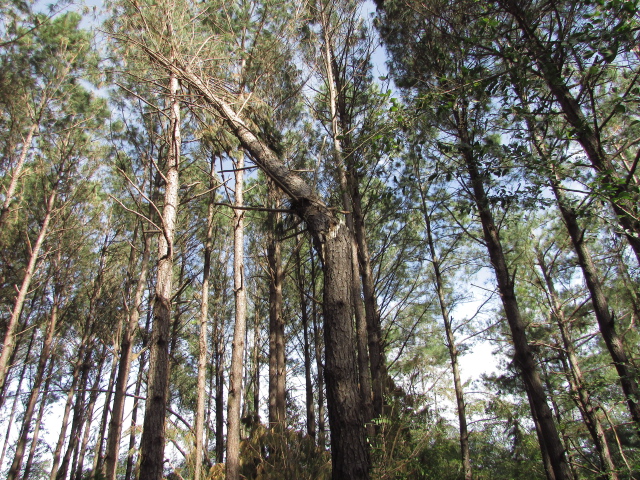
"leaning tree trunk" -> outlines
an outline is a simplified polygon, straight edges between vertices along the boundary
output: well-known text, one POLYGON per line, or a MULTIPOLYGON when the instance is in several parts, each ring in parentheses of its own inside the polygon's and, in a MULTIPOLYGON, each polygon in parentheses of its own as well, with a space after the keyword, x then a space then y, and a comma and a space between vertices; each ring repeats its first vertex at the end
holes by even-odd
MULTIPOLYGON (((22 368, 18 377, 18 384, 17 384, 6 430, 2 451, 0 455, 0 470, 2 467, 9 442, 12 438, 12 430, 13 422, 16 416, 17 407, 18 403, 21 398, 21 394, 22 384, 25 378, 26 373, 29 366, 29 363, 25 361, 22 366, 22 368)), ((30 358, 37 332, 34 328, 31 336, 27 349, 25 358, 30 358)), ((14 353, 11 358, 11 364, 15 359, 16 354, 19 349, 19 347, 14 350, 14 353)), ((3 405, 3 402, 0 402, 0 409, 3 405)), ((6 399, 4 394, 2 400, 6 399)))
POLYGON ((62 286, 56 285, 54 295, 54 299, 41 352, 35 377, 27 403, 27 407, 23 417, 22 429, 15 449, 14 458, 11 466, 7 474, 7 480, 11 480, 18 478, 21 468, 33 416, 44 377, 46 366, 50 356, 56 327, 58 318, 58 311, 61 300, 62 286))
POLYGON ((46 212, 36 241, 31 251, 29 261, 23 279, 21 286, 18 292, 10 318, 6 326, 6 331, 3 344, 2 351, 0 355, 0 391, 3 390, 10 366, 9 362, 16 344, 16 330, 25 300, 30 289, 31 282, 36 269, 40 251, 48 232, 48 228, 53 214, 59 181, 58 179, 51 190, 46 203, 46 212))
POLYGON ((637 372, 628 357, 622 341, 615 328, 615 316, 610 308, 595 266, 585 242, 585 231, 579 227, 576 213, 571 207, 559 185, 557 178, 550 178, 551 185, 564 222, 567 228, 588 288, 601 335, 612 359, 620 380, 630 414, 635 424, 636 431, 640 432, 640 389, 637 382, 637 372))
POLYGON ((351 258, 349 233, 346 227, 313 191, 311 187, 299 176, 287 168, 269 147, 250 130, 240 116, 199 77, 189 69, 173 63, 158 52, 147 51, 153 61, 173 72, 194 89, 226 122, 232 132, 261 169, 277 184, 290 199, 291 210, 304 220, 317 248, 323 259, 324 283, 324 297, 325 373, 331 434, 331 448, 333 467, 333 479, 369 479, 370 461, 365 429, 360 403, 356 359, 353 349, 355 338, 351 317, 351 258))
POLYGON ((240 433, 240 415, 243 369, 243 360, 245 345, 246 323, 246 287, 244 275, 244 213, 241 209, 243 205, 244 159, 244 152, 240 152, 238 160, 235 165, 235 205, 233 221, 234 235, 234 285, 235 307, 235 323, 232 344, 232 350, 227 409, 226 479, 231 480, 239 480, 240 433))
POLYGON ((450 357, 459 423, 459 432, 462 462, 465 480, 472 480, 473 476, 471 466, 468 431, 463 388, 459 370, 459 353, 454 336, 447 303, 444 294, 444 282, 442 276, 440 259, 436 251, 432 231, 431 218, 419 169, 417 165, 415 170, 421 203, 421 208, 426 228, 427 242, 431 256, 431 263, 434 271, 436 291, 445 329, 446 343, 450 357))
POLYGON ((11 203, 19 180, 22 175, 22 170, 32 143, 34 134, 38 127, 38 123, 33 123, 28 130, 26 138, 23 141, 22 149, 12 173, 10 182, 5 194, 5 199, 0 209, 0 230, 3 230, 7 221, 10 210, 11 203))
POLYGON ((180 107, 178 96, 179 84, 177 76, 170 72, 169 85, 170 118, 168 143, 169 147, 166 171, 164 175, 166 183, 161 223, 162 231, 158 241, 158 265, 154 304, 154 318, 149 348, 150 355, 146 402, 141 443, 140 480, 160 480, 163 475, 165 436, 165 419, 168 401, 170 360, 169 353, 174 254, 174 237, 176 226, 178 202, 180 156, 181 146, 180 107))
POLYGON ((23 479, 27 480, 31 478, 31 472, 39 441, 39 435, 42 424, 42 420, 47 406, 47 401, 49 393, 49 388, 53 375, 52 375, 55 362, 54 356, 49 359, 49 368, 47 373, 42 396, 38 413, 36 418, 34 431, 29 452, 22 477, 23 479))
POLYGON ((521 315, 516 296, 513 278, 509 271, 504 253, 485 190, 484 182, 472 150, 468 131, 466 109, 462 105, 453 110, 460 143, 460 150, 464 159, 470 179, 473 194, 477 207, 489 256, 494 270, 505 313, 510 329, 515 352, 514 361, 522 375, 533 416, 539 424, 538 439, 542 450, 548 453, 552 469, 547 475, 554 475, 556 480, 571 480, 571 474, 561 442, 547 400, 547 396, 540 377, 534 356, 526 335, 526 325, 521 315))
POLYGON ((569 366, 568 380, 577 405, 593 441, 599 457, 601 470, 605 478, 609 480, 617 480, 618 478, 602 425, 595 409, 592 404, 578 360, 575 349, 575 345, 569 331, 569 323, 565 317, 560 301, 551 277, 550 269, 545 260, 542 252, 536 250, 537 261, 542 273, 551 305, 552 314, 558 325, 565 353, 569 366))
POLYGON ((55 480, 60 466, 60 460, 68 426, 69 418, 73 400, 80 376, 80 362, 76 362, 72 374, 72 381, 68 392, 62 419, 58 441, 54 450, 49 479, 51 480, 55 480))

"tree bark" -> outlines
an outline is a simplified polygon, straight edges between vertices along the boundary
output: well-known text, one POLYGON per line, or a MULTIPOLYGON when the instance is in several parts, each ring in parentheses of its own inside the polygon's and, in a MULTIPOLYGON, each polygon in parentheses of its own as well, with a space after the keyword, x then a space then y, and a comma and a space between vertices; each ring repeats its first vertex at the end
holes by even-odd
POLYGON ((46 368, 47 363, 49 359, 58 317, 58 311, 61 300, 62 290, 61 285, 56 285, 54 295, 54 299, 40 356, 38 363, 36 374, 29 397, 23 419, 22 429, 17 443, 12 464, 7 474, 7 480, 13 480, 18 478, 22 464, 35 407, 38 399, 46 368))
POLYGON ((2 350, 0 357, 0 391, 4 390, 4 385, 10 368, 9 361, 13 353, 16 343, 16 330, 26 297, 29 291, 32 279, 35 272, 41 248, 48 232, 48 228, 52 217, 59 183, 57 179, 46 201, 46 212, 36 242, 31 251, 29 260, 22 283, 15 301, 11 316, 7 324, 2 350))
POLYGON ((469 436, 466 416, 463 387, 459 370, 459 352, 457 347, 449 314, 449 310, 444 293, 444 281, 442 276, 440 259, 436 251, 435 244, 432 233, 432 226, 431 219, 419 167, 416 166, 415 171, 421 202, 421 208, 426 229, 427 241, 431 257, 431 263, 434 271, 436 292, 445 329, 446 343, 449 353, 451 364, 459 423, 461 457, 465 480, 473 480, 469 446, 469 436))
POLYGON ((635 424, 636 431, 640 433, 640 391, 637 381, 637 372, 629 360, 622 341, 615 329, 615 316, 609 305, 594 264, 584 240, 584 231, 579 227, 576 214, 569 204, 558 183, 557 178, 550 178, 551 185, 564 222, 567 228, 589 291, 600 332, 612 359, 620 380, 630 414, 635 424))
MULTIPOLYGON (((286 396, 285 387, 286 377, 284 328, 282 286, 284 277, 282 263, 280 232, 282 219, 280 212, 270 211, 267 216, 267 220, 269 232, 269 243, 267 249, 267 254, 269 277, 269 422, 271 427, 279 426, 284 427, 286 416, 286 396)), ((269 190, 270 203, 274 209, 280 209, 280 204, 275 187, 270 181, 269 190)))
MULTIPOLYGON (((215 194, 212 190, 209 199, 206 236, 203 255, 203 273, 199 325, 199 350, 197 380, 197 399, 195 425, 195 434, 196 438, 194 480, 201 480, 203 455, 203 441, 205 414, 206 381, 208 350, 207 333, 209 310, 209 284, 211 256, 213 245, 214 211, 215 194)), ((211 158, 210 183, 209 188, 213 189, 213 181, 215 158, 211 158)))
POLYGON ((599 457, 601 470, 605 478, 609 480, 617 480, 618 478, 608 445, 604 430, 591 401, 577 357, 574 344, 569 329, 569 324, 565 316, 551 277, 550 269, 545 260, 542 252, 536 249, 536 257, 543 276, 551 306, 551 310, 559 329, 564 349, 569 366, 568 379, 571 390, 584 422, 590 434, 599 457))
MULTIPOLYGON (((246 288, 244 274, 244 212, 236 208, 234 212, 233 224, 234 234, 234 286, 235 308, 235 322, 232 346, 232 350, 227 409, 226 480, 239 480, 240 476, 239 470, 240 444, 240 415, 243 369, 243 359, 245 347, 246 319, 246 288)), ((244 152, 240 152, 239 157, 235 165, 235 197, 234 206, 243 207, 244 159, 244 152)))
POLYGON ((516 366, 522 374, 533 417, 539 422, 540 428, 538 438, 542 450, 547 450, 555 480, 569 480, 571 475, 562 444, 560 440, 540 377, 534 356, 526 336, 526 325, 521 315, 517 301, 514 282, 508 268, 497 229, 493 217, 485 190, 483 178, 479 171, 472 149, 468 131, 466 110, 463 104, 453 111, 460 142, 460 150, 466 164, 474 197, 482 225, 485 242, 495 274, 505 314, 511 333, 515 352, 514 359, 516 366))
POLYGON ((358 381, 355 356, 353 350, 355 338, 351 321, 351 285, 345 281, 351 281, 351 258, 347 230, 334 214, 313 192, 310 186, 299 176, 285 167, 272 150, 251 131, 230 105, 219 97, 196 75, 189 69, 172 63, 157 52, 147 51, 152 59, 164 67, 174 72, 200 94, 207 103, 222 116, 237 139, 258 165, 290 198, 291 210, 304 220, 324 261, 323 268, 325 275, 324 289, 325 347, 326 358, 325 365, 332 442, 333 479, 349 478, 354 480, 369 479, 370 460, 362 412, 359 408, 358 381))
POLYGON ((140 480, 161 480, 163 476, 165 437, 165 419, 168 400, 170 362, 169 353, 174 254, 174 238, 177 216, 181 141, 180 106, 178 98, 179 82, 175 74, 170 74, 169 85, 170 120, 169 154, 167 160, 167 168, 164 176, 166 180, 164 202, 162 214, 162 231, 158 243, 158 264, 156 286, 154 301, 154 319, 151 333, 149 370, 143 427, 141 442, 140 480))

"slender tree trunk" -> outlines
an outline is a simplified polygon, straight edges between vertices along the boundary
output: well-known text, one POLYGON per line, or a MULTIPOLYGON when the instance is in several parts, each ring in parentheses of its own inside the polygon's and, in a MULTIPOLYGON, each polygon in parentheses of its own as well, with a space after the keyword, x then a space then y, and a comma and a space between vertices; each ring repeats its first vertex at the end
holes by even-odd
MULTIPOLYGON (((138 411, 139 409, 139 401, 146 364, 147 357, 145 350, 141 354, 138 369, 138 374, 134 391, 134 401, 132 409, 130 428, 128 452, 127 457, 125 475, 125 480, 131 480, 134 472, 134 466, 136 435, 138 411)), ((143 347, 146 347, 149 334, 151 315, 151 311, 148 310, 144 333, 144 337, 145 341, 143 347)))
MULTIPOLYGON (((93 385, 91 390, 84 420, 84 431, 80 445, 76 451, 70 477, 73 480, 82 480, 84 476, 84 461, 86 453, 88 450, 88 444, 91 432, 92 423, 94 410, 97 399, 100 392, 100 384, 103 369, 106 358, 107 348, 106 343, 103 347, 98 359, 99 363, 93 385)), ((108 408, 106 403, 104 408, 108 408)))
MULTIPOLYGON (((4 459, 9 441, 11 437, 11 432, 17 408, 18 402, 21 396, 22 385, 29 363, 25 361, 20 372, 12 406, 2 451, 0 458, 0 470, 4 462, 4 459)), ((36 329, 33 329, 33 331, 29 341, 25 358, 30 358, 33 345, 36 335, 36 329)), ((11 362, 12 364, 18 348, 14 352, 11 362)))
POLYGON ((373 400, 373 414, 375 418, 379 417, 383 414, 384 396, 386 391, 387 377, 386 363, 382 341, 381 317, 377 303, 370 255, 366 238, 366 232, 358 176, 354 169, 350 169, 351 186, 350 187, 352 203, 355 236, 358 247, 358 255, 364 300, 365 313, 367 325, 368 348, 371 376, 373 400))
MULTIPOLYGON (((565 449, 573 480, 577 480, 579 477, 576 469, 576 465, 573 461, 573 454, 575 453, 570 450, 570 438, 565 430, 561 430, 562 439, 565 449)), ((558 425, 562 425, 562 415, 558 404, 554 396, 550 395, 551 406, 558 425)), ((542 360, 541 365, 542 372, 544 376, 544 380, 547 387, 547 391, 551 392, 553 388, 549 376, 548 370, 545 362, 542 360)))
MULTIPOLYGON (((218 346, 216 350, 215 369, 216 388, 215 405, 216 409, 215 422, 216 427, 215 436, 216 463, 223 463, 224 459, 225 446, 224 435, 224 357, 221 346, 218 346)), ((220 339, 217 344, 220 345, 221 341, 220 339)))
MULTIPOLYGON (((269 417, 269 422, 272 427, 279 426, 284 427, 286 416, 286 403, 285 380, 286 367, 285 362, 285 348, 282 289, 283 280, 284 276, 282 266, 280 232, 281 226, 281 214, 277 212, 269 212, 267 219, 270 239, 267 251, 269 274, 269 417)), ((274 185, 270 181, 269 194, 271 200, 270 204, 276 209, 280 208, 280 203, 274 185)))
POLYGON ((61 424, 59 437, 53 454, 52 467, 50 474, 50 480, 54 480, 56 479, 60 464, 60 459, 63 447, 65 442, 71 408, 80 375, 80 362, 76 362, 72 374, 72 381, 68 392, 61 424))
POLYGON ((260 422, 259 418, 260 388, 260 316, 260 310, 257 303, 254 309, 254 325, 253 348, 252 356, 253 374, 253 413, 256 423, 260 422))
POLYGON ((111 400, 118 371, 119 359, 121 350, 120 345, 123 328, 123 322, 119 322, 118 328, 113 340, 113 354, 109 377, 100 424, 94 449, 94 456, 92 468, 93 475, 97 475, 98 472, 103 475, 104 463, 105 458, 103 452, 104 443, 106 438, 109 414, 112 410, 112 404, 111 400))
POLYGON ((607 480, 617 480, 618 478, 602 425, 594 408, 576 355, 575 346, 569 330, 569 323, 565 317, 560 301, 551 277, 550 269, 545 260, 542 252, 536 250, 537 261, 542 273, 551 305, 552 315, 556 320, 560 333, 569 367, 568 381, 574 398, 589 432, 599 457, 601 470, 607 480))
MULTIPOLYGON (((214 388, 215 394, 214 398, 215 412, 215 459, 216 463, 223 463, 225 450, 224 433, 224 377, 225 369, 224 360, 225 346, 223 316, 221 312, 224 308, 227 302, 227 295, 226 282, 222 279, 218 279, 214 284, 214 298, 216 298, 217 306, 214 310, 212 343, 212 347, 213 361, 212 361, 214 388)), ((224 258, 219 265, 226 265, 228 258, 224 258)))
POLYGON ((48 228, 53 214, 55 200, 57 195, 58 181, 56 181, 49 195, 46 205, 46 212, 36 242, 31 251, 29 260, 22 283, 15 301, 13 310, 10 318, 7 323, 5 336, 2 349, 0 356, 0 391, 4 389, 4 385, 10 367, 9 360, 13 353, 16 343, 16 330, 25 300, 30 288, 31 282, 36 269, 38 259, 43 243, 48 232, 48 228))
MULTIPOLYGON (((194 480, 201 480, 203 453, 203 441, 205 414, 206 380, 208 350, 208 335, 207 331, 209 311, 209 283, 211 256, 213 245, 214 211, 214 204, 215 196, 213 190, 210 195, 210 201, 208 206, 207 227, 203 257, 203 272, 199 326, 199 350, 197 380, 197 400, 195 424, 195 434, 196 438, 194 480)), ((213 177, 215 161, 212 157, 210 177, 213 177)), ((213 188, 212 181, 209 187, 213 188)))
MULTIPOLYGON (((34 122, 30 127, 25 138, 24 139, 20 155, 11 175, 11 179, 5 194, 5 199, 1 208, 0 209, 0 230, 3 230, 7 221, 11 203, 13 199, 18 182, 22 174, 23 167, 33 140, 33 137, 38 127, 38 124, 34 122)), ((0 249, 2 246, 0 243, 0 249)))
MULTIPOLYGON (((61 286, 56 286, 54 294, 54 299, 40 356, 34 381, 23 417, 23 422, 21 432, 16 447, 13 462, 7 474, 7 480, 13 480, 19 477, 20 472, 33 416, 43 380, 45 375, 46 366, 49 359, 58 317, 58 311, 61 299, 62 291, 61 286)), ((59 260, 60 254, 57 255, 59 260)))
MULTIPOLYGON (((227 411, 226 480, 239 480, 240 430, 240 413, 243 371, 242 361, 244 356, 246 323, 246 288, 244 274, 244 212, 239 209, 234 209, 233 225, 234 229, 234 285, 235 307, 235 323, 232 347, 231 366, 229 376, 229 385, 227 411)), ((241 153, 235 166, 235 207, 243 207, 244 157, 244 153, 241 153)))
POLYGON ((162 233, 159 237, 158 246, 158 263, 156 287, 154 301, 154 318, 150 343, 150 352, 149 371, 141 445, 140 480, 161 480, 163 475, 165 436, 165 421, 169 388, 169 353, 174 254, 174 238, 177 216, 181 143, 180 108, 178 96, 179 84, 177 77, 171 73, 169 81, 170 123, 169 151, 166 171, 164 175, 166 180, 164 202, 162 214, 162 233))
POLYGON ((505 313, 510 329, 515 352, 514 359, 516 365, 522 374, 533 415, 539 423, 540 427, 538 438, 541 448, 548 452, 555 480, 567 480, 571 478, 571 473, 567 462, 562 444, 560 440, 540 377, 534 356, 526 336, 526 325, 521 315, 517 301, 514 282, 507 266, 501 243, 486 194, 482 177, 472 151, 468 132, 466 111, 464 106, 459 106, 454 112, 460 143, 460 150, 464 158, 469 175, 472 189, 483 229, 484 237, 492 265, 494 269, 505 313))
MULTIPOLYGON (((93 352, 93 348, 89 347, 87 342, 81 345, 78 359, 79 369, 81 373, 76 399, 74 407, 69 441, 65 452, 56 475, 55 480, 65 480, 69 471, 72 466, 72 457, 77 448, 79 439, 81 438, 81 434, 86 407, 85 400, 91 367, 91 359, 93 352)), ((86 335, 87 341, 90 335, 86 335)))
POLYGON ((47 404, 50 383, 52 378, 53 368, 55 364, 54 357, 50 356, 49 367, 46 377, 41 401, 35 423, 35 428, 32 439, 29 452, 22 477, 23 479, 27 480, 31 478, 31 470, 37 449, 40 429, 42 424, 42 421, 47 404))
POLYGON ((635 424, 636 430, 640 433, 640 391, 637 381, 637 372, 629 360, 622 341, 615 329, 615 315, 609 307, 608 302, 594 264, 584 240, 584 230, 579 227, 576 214, 570 206, 556 179, 551 179, 551 185, 559 208, 571 239, 590 294, 593 307, 600 331, 616 369, 626 398, 628 409, 635 424))
POLYGON ((446 343, 449 352, 453 377, 459 423, 461 457, 465 480, 472 480, 472 473, 469 446, 469 439, 462 382, 460 376, 458 359, 459 355, 449 315, 449 310, 444 293, 444 281, 442 277, 440 259, 436 251, 432 231, 431 217, 427 203, 426 196, 423 186, 423 182, 417 165, 415 171, 421 202, 421 208, 426 227, 427 241, 431 257, 431 263, 434 271, 436 292, 445 329, 446 343))
POLYGON ((311 271, 311 282, 312 308, 311 307, 315 355, 317 375, 318 403, 318 434, 317 443, 323 450, 326 446, 325 406, 324 366, 322 360, 324 357, 322 350, 322 337, 319 330, 318 321, 318 316, 316 298, 316 277, 315 259, 313 249, 310 249, 311 271))
POLYGON ((305 273, 300 254, 301 242, 303 241, 296 235, 296 242, 298 246, 295 251, 296 273, 300 302, 300 309, 303 332, 303 339, 304 343, 303 347, 305 379, 306 407, 306 421, 307 433, 311 438, 316 439, 316 434, 315 411, 314 403, 313 384, 311 374, 311 361, 312 363, 309 333, 309 316, 305 278, 305 273))

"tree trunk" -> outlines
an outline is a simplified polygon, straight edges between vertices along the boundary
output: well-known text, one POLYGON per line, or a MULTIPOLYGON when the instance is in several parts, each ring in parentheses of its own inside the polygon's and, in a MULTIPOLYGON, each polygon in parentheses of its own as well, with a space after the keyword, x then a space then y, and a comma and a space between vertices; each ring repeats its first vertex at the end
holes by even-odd
POLYGON ((109 413, 112 412, 112 404, 111 400, 118 371, 119 359, 121 350, 119 346, 123 329, 123 325, 120 321, 118 327, 113 339, 113 354, 108 383, 106 390, 104 404, 100 424, 94 449, 94 455, 92 471, 95 476, 99 472, 103 476, 104 463, 105 457, 103 453, 103 448, 106 437, 107 431, 109 413))
POLYGON ((556 320, 560 333, 569 367, 568 381, 571 388, 572 395, 580 411, 584 422, 590 434, 599 457, 601 470, 605 478, 609 480, 617 480, 618 478, 601 422, 592 404, 589 392, 586 387, 583 375, 577 357, 574 344, 569 329, 569 324, 564 315, 560 301, 551 277, 550 269, 547 265, 542 252, 536 250, 537 261, 542 273, 551 305, 552 315, 556 320))
MULTIPOLYGON (((61 300, 62 290, 62 286, 56 285, 54 295, 54 299, 40 356, 38 363, 36 374, 27 403, 27 407, 23 416, 23 422, 21 432, 16 447, 13 462, 7 474, 7 480, 13 480, 19 477, 32 420, 46 368, 47 363, 49 359, 58 317, 58 311, 61 300)), ((60 254, 57 255, 59 260, 60 254)))
POLYGON ((295 251, 296 273, 300 302, 301 321, 303 330, 303 347, 304 361, 306 404, 306 420, 307 434, 315 440, 316 436, 315 412, 314 403, 313 384, 311 374, 311 361, 312 363, 309 335, 309 316, 305 278, 305 273, 300 254, 300 250, 302 247, 302 241, 296 233, 296 242, 298 245, 295 251))
MULTIPOLYGON (((81 374, 73 412, 69 442, 54 480, 66 480, 69 470, 72 465, 72 454, 76 451, 81 434, 85 411, 85 400, 91 367, 91 359, 93 352, 93 348, 89 347, 87 342, 81 345, 78 357, 79 370, 81 374)), ((90 338, 87 334, 86 339, 90 338)))
POLYGON ((52 378, 53 368, 55 364, 54 357, 50 356, 49 366, 43 390, 43 393, 35 423, 35 428, 29 452, 22 477, 23 479, 27 480, 31 478, 31 470, 37 449, 40 429, 42 424, 42 421, 47 404, 47 400, 49 392, 49 388, 52 378))
MULTIPOLYGON (((8 444, 11 437, 11 432, 17 408, 18 403, 21 397, 21 392, 22 386, 29 363, 25 361, 20 372, 13 401, 3 445, 2 453, 0 456, 0 469, 2 468, 8 444)), ((25 358, 30 358, 33 345, 36 335, 36 329, 33 329, 32 336, 31 334, 25 358)), ((14 350, 10 363, 13 363, 16 353, 19 349, 19 347, 14 350)))
MULTIPOLYGON (((132 476, 135 477, 133 470, 134 470, 134 457, 136 438, 136 433, 139 402, 140 394, 142 386, 142 382, 146 365, 146 351, 143 350, 140 355, 140 360, 138 368, 138 373, 134 393, 134 401, 132 409, 130 428, 128 452, 127 457, 125 475, 125 480, 131 480, 132 476)), ((147 313, 147 318, 145 324, 143 349, 147 347, 148 342, 150 323, 152 314, 150 309, 147 313)), ((151 292, 149 296, 151 297, 151 292)))
POLYGON ((259 139, 229 105, 212 91, 207 84, 189 70, 173 64, 156 52, 148 51, 154 61, 173 71, 202 95, 203 99, 224 118, 230 129, 258 165, 289 197, 292 211, 304 220, 317 248, 324 259, 323 266, 325 277, 324 285, 325 351, 326 355, 325 368, 332 442, 333 479, 349 478, 355 480, 369 479, 370 461, 365 429, 360 403, 355 355, 353 349, 355 337, 351 320, 351 265, 350 244, 346 227, 338 221, 334 214, 313 192, 310 186, 299 176, 285 167, 270 148, 259 139))
POLYGON ((552 188, 559 208, 571 239, 590 294, 595 314, 602 337, 606 345, 619 377, 626 399, 628 408, 635 425, 636 431, 640 432, 640 391, 637 381, 637 373, 628 358, 622 341, 615 329, 615 315, 609 307, 608 302, 591 256, 584 241, 584 231, 579 227, 576 214, 569 204, 556 179, 550 179, 552 188))
POLYGON ((442 277, 440 259, 436 251, 432 231, 431 217, 427 203, 426 194, 423 187, 423 183, 418 165, 415 170, 421 203, 421 208, 426 227, 427 241, 431 257, 431 263, 434 271, 436 292, 445 329, 446 343, 449 352, 453 377, 459 425, 461 456, 465 480, 472 480, 473 476, 471 466, 469 446, 469 439, 462 382, 460 376, 458 359, 459 355, 449 315, 449 309, 444 294, 444 281, 442 277))
POLYGON ((492 265, 494 269, 505 314, 511 333, 515 352, 514 359, 516 367, 521 371, 534 418, 539 422, 540 432, 538 439, 542 450, 547 450, 556 480, 570 480, 571 474, 562 446, 539 374, 534 356, 526 336, 526 324, 522 318, 516 298, 514 281, 509 271, 485 190, 483 180, 474 157, 468 133, 466 110, 462 105, 453 111, 457 127, 460 143, 460 147, 469 175, 474 198, 482 224, 484 237, 492 265))
MULTIPOLYGON (((11 203, 16 190, 18 181, 22 174, 23 167, 33 140, 33 137, 38 127, 38 123, 33 123, 28 130, 27 135, 23 142, 21 152, 12 173, 10 182, 5 194, 5 199, 1 208, 0 209, 0 230, 3 230, 7 221, 11 203)), ((0 249, 2 246, 0 243, 0 249)))
POLYGON ((150 343, 149 372, 141 443, 140 480, 161 480, 163 476, 165 437, 165 420, 169 389, 169 352, 174 253, 174 238, 177 216, 181 141, 180 108, 178 96, 179 85, 178 78, 170 73, 169 86, 170 120, 169 154, 167 160, 167 168, 164 176, 166 180, 164 202, 162 214, 162 233, 159 237, 158 246, 158 262, 157 277, 154 301, 154 318, 150 343))
POLYGON ((60 458, 65 441, 71 407, 80 375, 80 362, 76 362, 72 374, 72 381, 68 392, 61 424, 59 437, 53 455, 52 466, 50 474, 50 480, 54 480, 56 479, 60 464, 60 458))
MULTIPOLYGON (((208 335, 207 331, 209 310, 209 284, 211 256, 213 244, 214 209, 215 194, 212 190, 208 207, 206 236, 203 257, 203 272, 199 326, 199 350, 197 380, 197 400, 195 424, 195 434, 196 438, 194 480, 201 480, 203 453, 203 441, 205 413, 206 379, 208 350, 208 335)), ((211 158, 211 165, 210 178, 213 179, 215 162, 215 158, 211 158)), ((213 180, 211 180, 209 188, 213 189, 213 180)))
POLYGON ((16 329, 26 297, 30 289, 31 281, 35 272, 40 251, 48 231, 48 227, 52 217, 59 181, 58 179, 54 185, 47 200, 46 207, 46 212, 36 242, 31 251, 29 260, 22 283, 15 301, 11 316, 7 323, 5 336, 2 349, 0 356, 0 391, 4 390, 4 385, 10 367, 9 360, 13 353, 16 343, 16 329))
MULTIPOLYGON (((226 480, 239 480, 240 432, 240 415, 243 369, 243 359, 245 346, 246 320, 246 288, 244 274, 244 212, 239 209, 234 209, 233 227, 234 231, 234 286, 235 308, 235 320, 230 371, 227 410, 226 480)), ((235 165, 235 207, 243 207, 244 157, 244 152, 240 152, 238 160, 235 165)))
MULTIPOLYGON (((282 287, 284 276, 282 266, 280 233, 281 227, 281 213, 270 211, 267 218, 269 233, 269 243, 267 249, 267 253, 269 277, 269 422, 272 427, 277 426, 284 427, 286 417, 285 366, 285 347, 283 309, 282 287)), ((280 202, 278 198, 275 186, 270 181, 269 194, 271 206, 275 209, 280 208, 280 202)))
POLYGON ((318 402, 318 434, 317 443, 322 449, 326 448, 325 404, 325 394, 324 367, 322 359, 324 358, 320 333, 318 325, 318 316, 316 298, 316 279, 315 258, 313 248, 309 251, 311 263, 311 295, 313 300, 312 305, 312 320, 317 376, 318 402))
MULTIPOLYGON (((107 348, 105 343, 98 359, 99 364, 96 372, 96 376, 91 390, 88 404, 84 420, 84 432, 80 446, 76 451, 70 477, 73 480, 82 480, 84 476, 84 461, 91 432, 92 423, 94 410, 98 395, 100 392, 100 383, 102 376, 102 372, 106 358, 107 348)), ((109 409, 105 405, 104 409, 109 409)))
MULTIPOLYGON (((140 313, 145 288, 146 288, 151 246, 151 240, 149 235, 143 234, 143 249, 140 273, 138 279, 132 305, 128 306, 128 321, 123 333, 120 346, 120 357, 118 368, 108 435, 107 448, 104 461, 105 465, 106 480, 115 480, 119 455, 125 400, 131 367, 134 341, 139 324, 140 313)), ((129 261, 129 271, 133 276, 134 261, 129 261)), ((131 252, 132 256, 135 250, 132 246, 131 252)))
POLYGON ((382 337, 381 319, 376 297, 373 274, 371 264, 371 259, 368 248, 361 197, 359 189, 359 180, 356 172, 350 169, 349 176, 353 213, 355 237, 358 247, 358 257, 361 277, 367 326, 368 348, 371 376, 373 400, 373 415, 376 419, 382 415, 387 381, 387 374, 382 337))
POLYGON ((352 306, 356 323, 356 339, 360 395, 364 419, 369 436, 373 436, 375 432, 371 423, 373 417, 372 384, 369 357, 367 327, 361 296, 362 289, 360 282, 358 259, 358 249, 355 237, 355 229, 352 213, 353 209, 345 170, 346 169, 341 138, 348 141, 349 135, 344 133, 345 129, 341 123, 345 121, 338 113, 340 100, 338 95, 344 95, 345 90, 344 86, 337 76, 338 70, 334 54, 329 22, 325 14, 324 5, 320 9, 324 47, 323 57, 329 97, 328 99, 331 118, 331 129, 335 164, 337 171, 338 180, 341 190, 343 206, 346 212, 345 219, 351 239, 350 243, 351 251, 351 281, 350 286, 352 306))
POLYGON ((252 359, 253 371, 253 413, 256 423, 259 423, 260 385, 260 317, 261 319, 260 310, 256 304, 254 308, 254 327, 252 359))

